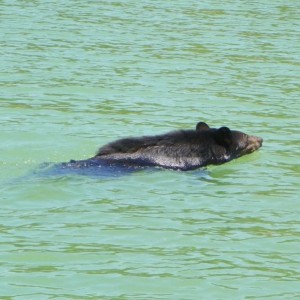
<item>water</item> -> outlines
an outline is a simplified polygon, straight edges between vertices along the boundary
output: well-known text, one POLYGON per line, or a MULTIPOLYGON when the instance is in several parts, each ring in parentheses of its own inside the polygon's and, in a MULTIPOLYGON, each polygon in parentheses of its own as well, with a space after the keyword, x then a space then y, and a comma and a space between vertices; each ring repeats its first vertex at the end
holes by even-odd
POLYGON ((0 171, 1 204, 0 299, 199 299, 300 299, 299 145, 300 45, 299 38, 300 4, 296 1, 188 1, 67 1, 1 1, 0 127, 1 148, 0 171), (161 133, 180 128, 193 128, 198 121, 204 121, 214 127, 225 125, 264 138, 264 145, 258 152, 223 165, 192 172, 145 170, 124 176, 105 177, 74 173, 57 176, 40 176, 36 173, 41 163, 84 159, 92 156, 100 145, 123 136, 161 133))

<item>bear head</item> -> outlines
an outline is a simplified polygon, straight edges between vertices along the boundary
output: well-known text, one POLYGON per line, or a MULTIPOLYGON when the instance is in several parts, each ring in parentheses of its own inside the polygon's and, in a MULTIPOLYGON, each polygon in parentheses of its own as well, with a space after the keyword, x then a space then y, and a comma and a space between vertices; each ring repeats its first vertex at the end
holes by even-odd
POLYGON ((224 160, 228 161, 242 156, 254 152, 262 146, 263 140, 262 138, 256 136, 252 136, 237 130, 232 130, 227 127, 220 127, 219 129, 211 128, 204 122, 199 122, 196 126, 196 131, 203 134, 205 131, 205 135, 210 137, 214 141, 216 146, 214 148, 214 144, 211 144, 212 150, 215 153, 216 157, 223 157, 224 160))

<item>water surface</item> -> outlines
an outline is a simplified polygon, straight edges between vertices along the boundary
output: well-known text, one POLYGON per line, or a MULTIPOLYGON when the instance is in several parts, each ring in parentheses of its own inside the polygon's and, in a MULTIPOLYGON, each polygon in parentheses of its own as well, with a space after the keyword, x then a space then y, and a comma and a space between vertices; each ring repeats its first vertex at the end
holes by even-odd
POLYGON ((296 299, 300 297, 299 147, 300 45, 299 38, 300 4, 296 1, 209 1, 129 1, 64 1, 60 3, 49 1, 1 1, 0 127, 1 148, 0 169, 1 230, 0 241, 0 299, 188 299, 296 299), (263 137, 264 144, 260 151, 226 164, 192 172, 179 172, 167 170, 144 170, 125 176, 92 176, 74 173, 40 177, 38 171, 41 163, 58 162, 91 157, 99 146, 114 139, 130 135, 157 134, 180 128, 193 128, 198 121, 204 121, 213 127, 225 126, 263 137))

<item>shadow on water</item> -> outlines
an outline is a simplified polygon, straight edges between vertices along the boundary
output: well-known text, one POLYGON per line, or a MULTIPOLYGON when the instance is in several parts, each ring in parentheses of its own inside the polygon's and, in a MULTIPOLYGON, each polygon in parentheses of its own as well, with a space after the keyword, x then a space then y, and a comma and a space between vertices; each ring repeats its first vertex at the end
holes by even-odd
POLYGON ((72 162, 66 163, 44 163, 39 166, 33 173, 37 176, 46 177, 56 177, 77 175, 109 179, 129 175, 136 172, 140 171, 145 170, 145 167, 131 167, 108 165, 90 164, 82 165, 84 164, 79 165, 71 161, 72 162))
POLYGON ((4 180, 0 180, 0 190, 2 191, 7 189, 8 187, 28 183, 33 184, 39 182, 47 182, 47 180, 52 180, 56 181, 83 176, 87 178, 105 180, 111 180, 120 178, 126 176, 128 176, 139 171, 141 171, 146 168, 138 167, 140 168, 131 168, 112 166, 93 165, 79 166, 71 162, 67 163, 60 163, 44 162, 33 169, 29 170, 25 174, 15 178, 7 178, 4 180))
POLYGON ((172 170, 158 167, 140 166, 131 166, 88 164, 77 164, 77 162, 71 161, 70 162, 56 163, 46 162, 41 164, 32 170, 29 170, 26 174, 16 178, 10 178, 0 182, 1 190, 4 190, 10 186, 19 184, 43 182, 48 180, 61 180, 71 178, 80 178, 80 176, 97 180, 106 181, 118 179, 134 175, 138 173, 142 176, 152 175, 158 173, 164 172, 168 174, 162 175, 166 178, 172 178, 172 176, 185 175, 191 176, 191 179, 196 179, 205 182, 211 180, 210 172, 206 169, 200 169, 189 171, 172 170))
POLYGON ((198 178, 207 178, 209 174, 206 168, 203 168, 191 171, 184 171, 161 168, 162 167, 144 166, 136 166, 106 164, 102 164, 86 163, 88 161, 79 161, 71 161, 67 163, 44 163, 39 166, 33 173, 34 175, 42 177, 53 177, 70 176, 75 175, 84 176, 107 179, 118 178, 124 176, 128 176, 140 172, 144 174, 148 173, 161 172, 168 172, 186 174, 188 173, 198 178))

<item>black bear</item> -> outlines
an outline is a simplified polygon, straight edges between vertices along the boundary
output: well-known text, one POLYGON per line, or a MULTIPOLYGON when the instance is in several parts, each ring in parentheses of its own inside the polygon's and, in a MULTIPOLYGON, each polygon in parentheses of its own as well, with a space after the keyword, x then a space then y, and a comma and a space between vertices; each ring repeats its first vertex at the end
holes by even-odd
POLYGON ((95 156, 86 160, 76 161, 72 160, 64 165, 72 166, 78 168, 89 166, 117 166, 132 167, 157 166, 165 168, 180 170, 191 170, 212 164, 215 165, 224 163, 253 152, 261 147, 263 141, 261 137, 251 136, 239 131, 231 130, 227 127, 215 128, 210 128, 205 122, 199 122, 194 130, 183 130, 173 131, 165 134, 150 136, 134 137, 124 138, 107 144, 100 148, 95 156))

